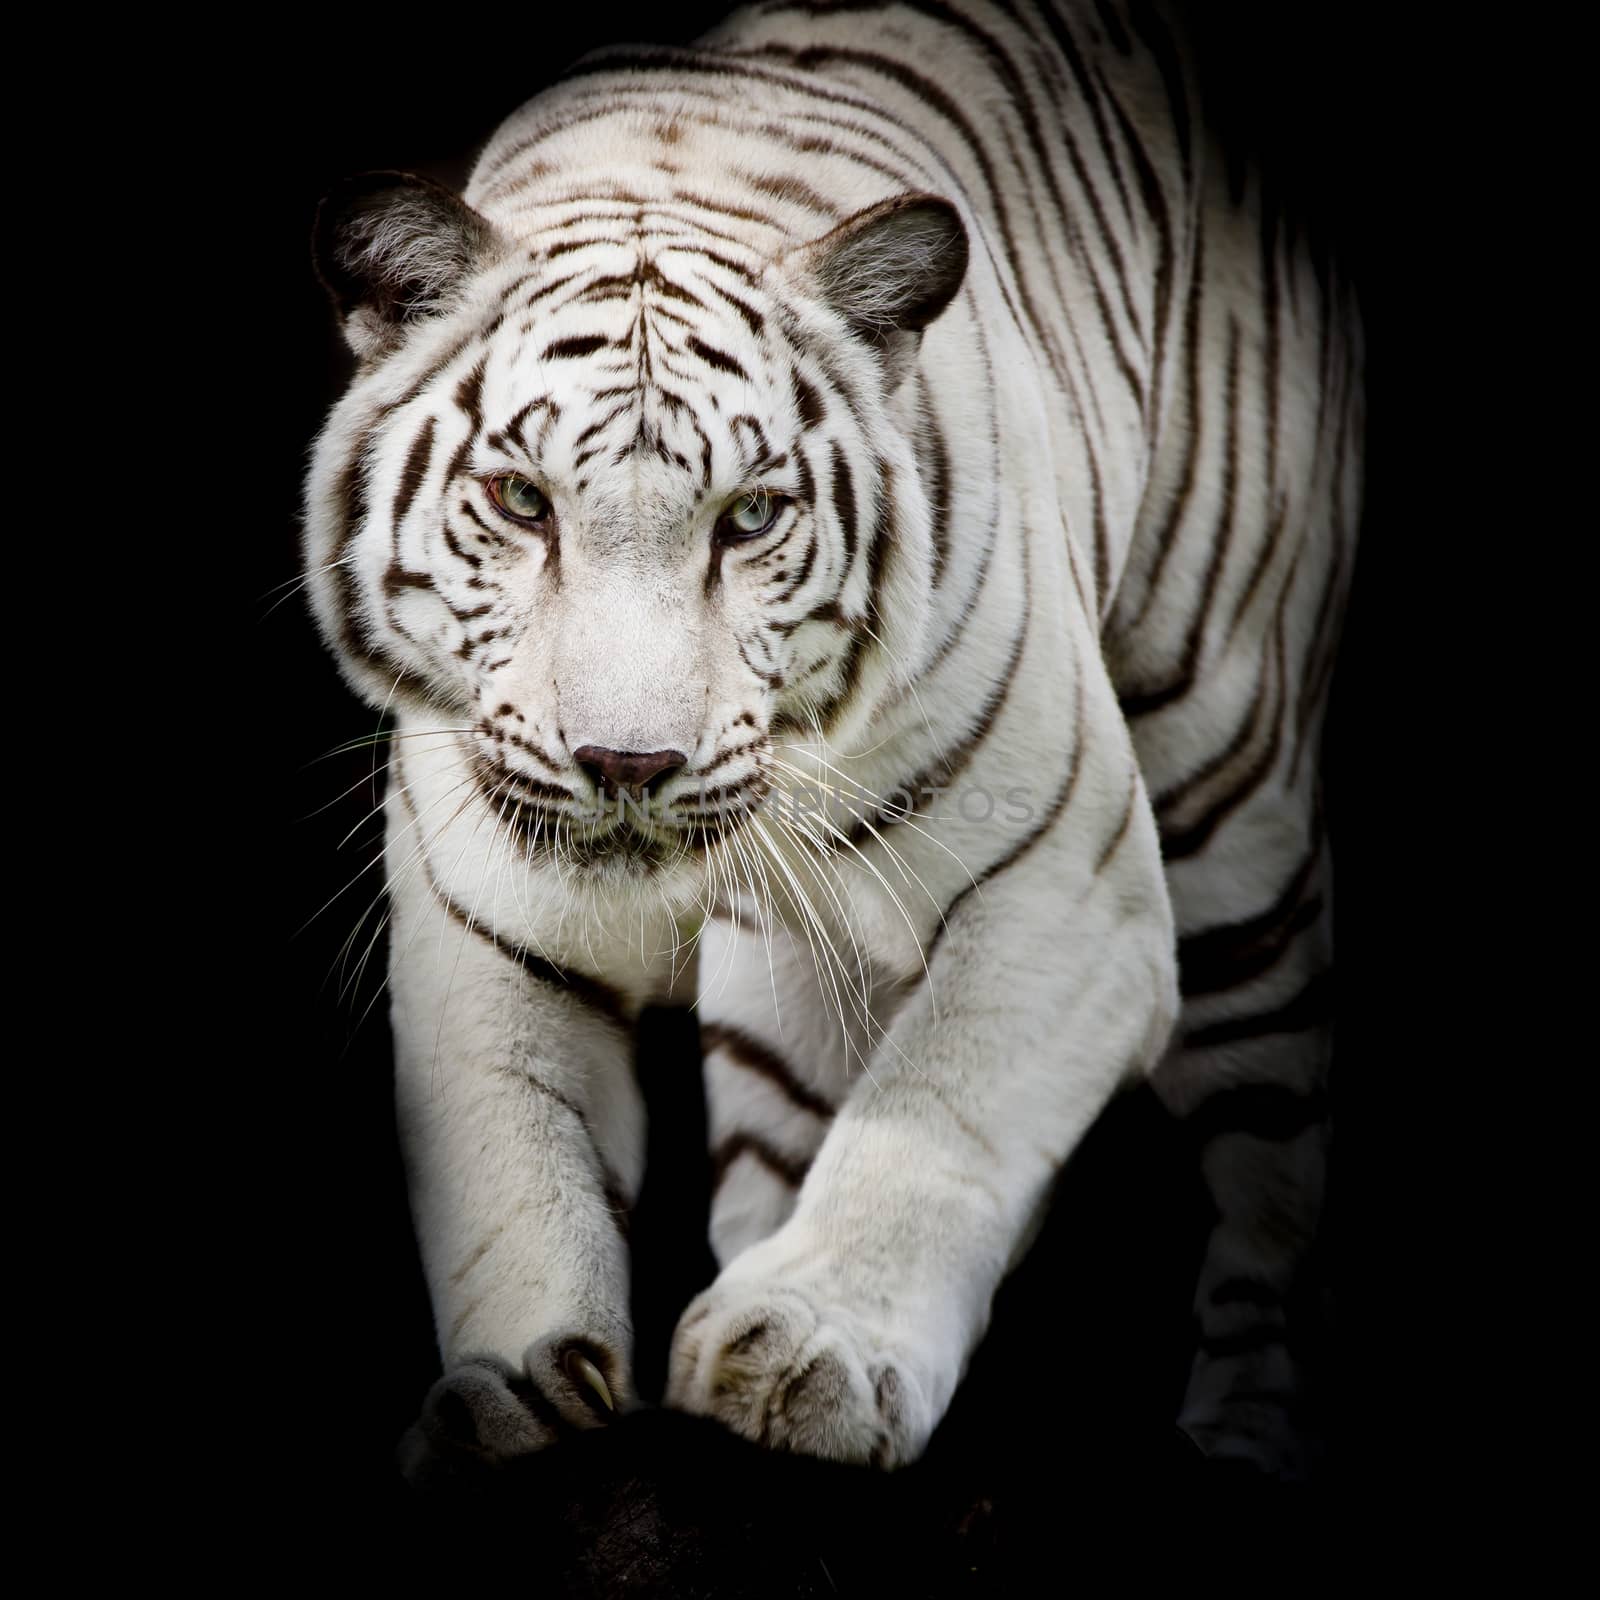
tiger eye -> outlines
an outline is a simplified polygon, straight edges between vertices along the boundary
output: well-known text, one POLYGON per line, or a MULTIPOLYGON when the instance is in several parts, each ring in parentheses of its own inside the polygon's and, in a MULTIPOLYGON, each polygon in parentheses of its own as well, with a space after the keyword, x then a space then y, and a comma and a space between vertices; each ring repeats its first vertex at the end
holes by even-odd
POLYGON ((765 489, 755 489, 740 495, 725 508, 719 522, 719 530, 729 537, 752 537, 766 530, 776 518, 779 504, 765 489))
POLYGON ((490 495, 499 509, 514 520, 527 523, 539 522, 549 514, 550 504, 544 493, 528 479, 518 474, 502 474, 490 480, 488 487, 490 495))

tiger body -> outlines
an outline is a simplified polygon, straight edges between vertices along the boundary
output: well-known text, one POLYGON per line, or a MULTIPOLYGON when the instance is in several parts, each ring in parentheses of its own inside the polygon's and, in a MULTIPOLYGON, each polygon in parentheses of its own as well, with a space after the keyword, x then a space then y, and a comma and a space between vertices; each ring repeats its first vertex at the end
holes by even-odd
POLYGON ((407 195, 333 240, 332 280, 362 365, 319 440, 307 491, 307 553, 318 619, 354 687, 396 722, 387 804, 392 998, 403 1143, 446 1370, 412 1443, 414 1464, 530 1450, 632 1403, 626 1212, 642 1181, 645 1134, 630 1028, 645 1004, 696 998, 702 1022, 721 1276, 686 1312, 674 1341, 668 1399, 775 1446, 889 1466, 915 1458, 945 1410, 1066 1156, 1119 1087, 1144 1077, 1199 1130, 1217 1218, 1195 1304, 1200 1342, 1182 1422, 1207 1451, 1303 1469, 1291 1414, 1298 1376, 1284 1315, 1321 1201, 1330 945, 1316 750, 1360 497, 1359 333, 1346 288, 1210 141, 1178 33, 1146 9, 971 5, 754 6, 690 49, 602 51, 506 122, 482 154, 455 218, 407 195), (639 801, 640 824, 591 820, 610 792, 579 749, 683 756, 639 801), (777 518, 758 538, 723 539, 717 511, 758 482, 777 518), (483 488, 536 481, 545 521, 517 527, 483 488), (936 195, 949 215, 898 204, 936 195))

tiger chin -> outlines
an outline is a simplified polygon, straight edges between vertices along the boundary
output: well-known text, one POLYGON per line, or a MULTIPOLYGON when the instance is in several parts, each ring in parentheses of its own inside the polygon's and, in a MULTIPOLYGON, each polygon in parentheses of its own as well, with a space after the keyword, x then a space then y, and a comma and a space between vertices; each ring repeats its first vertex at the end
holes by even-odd
POLYGON ((1197 1352, 1180 1424, 1207 1453, 1292 1477, 1305 1471, 1292 1291, 1317 1224, 1326 1144, 1326 862, 1315 754, 1359 503, 1360 333, 1346 288, 1290 229, 1267 237, 1265 192, 1212 149, 1178 34, 1155 10, 1061 5, 1041 14, 977 4, 941 10, 758 7, 688 49, 600 52, 505 123, 459 196, 400 172, 349 179, 319 209, 314 257, 358 366, 318 439, 306 487, 305 557, 315 618, 350 687, 393 724, 385 803, 390 987, 400 1133, 444 1367, 402 1452, 412 1479, 518 1458, 634 1408, 627 1215, 643 1180, 645 1124, 630 1042, 645 1006, 692 1000, 702 1019, 718 1278, 682 1315, 665 1399, 770 1447, 889 1469, 917 1459, 941 1419, 1070 1151, 1119 1088, 1144 1079, 1195 1130, 1218 1219, 1196 1295, 1197 1352))

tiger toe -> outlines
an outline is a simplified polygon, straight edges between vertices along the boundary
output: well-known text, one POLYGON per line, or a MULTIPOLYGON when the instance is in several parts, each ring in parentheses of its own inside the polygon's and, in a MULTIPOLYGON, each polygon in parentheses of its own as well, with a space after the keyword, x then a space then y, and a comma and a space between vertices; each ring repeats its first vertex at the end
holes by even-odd
POLYGON ((736 1433, 768 1447, 836 1461, 891 1468, 915 1458, 931 1430, 920 1387, 903 1362, 892 1357, 846 1313, 792 1289, 755 1284, 715 1286, 688 1308, 674 1341, 668 1403, 713 1418, 736 1433))
POLYGON ((402 1440, 399 1454, 402 1473, 415 1487, 424 1488, 500 1466, 550 1447, 572 1432, 604 1426, 617 1414, 628 1394, 617 1360, 602 1347, 585 1340, 562 1337, 536 1341, 525 1351, 520 1371, 498 1357, 483 1355, 466 1358, 434 1382, 424 1400, 420 1417, 402 1440))

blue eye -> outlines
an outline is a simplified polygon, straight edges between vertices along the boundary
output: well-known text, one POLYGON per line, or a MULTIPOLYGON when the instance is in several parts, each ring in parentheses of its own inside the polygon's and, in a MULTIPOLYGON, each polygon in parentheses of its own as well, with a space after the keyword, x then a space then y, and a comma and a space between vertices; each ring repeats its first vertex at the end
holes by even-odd
POLYGON ((718 532, 725 537, 734 539, 751 538, 767 530, 775 520, 783 502, 763 489, 754 489, 741 494, 725 507, 718 523, 718 532))
POLYGON ((548 499, 541 490, 528 479, 517 474, 502 474, 488 480, 487 491, 491 499, 500 510, 513 520, 525 523, 536 523, 547 517, 551 509, 548 499))

